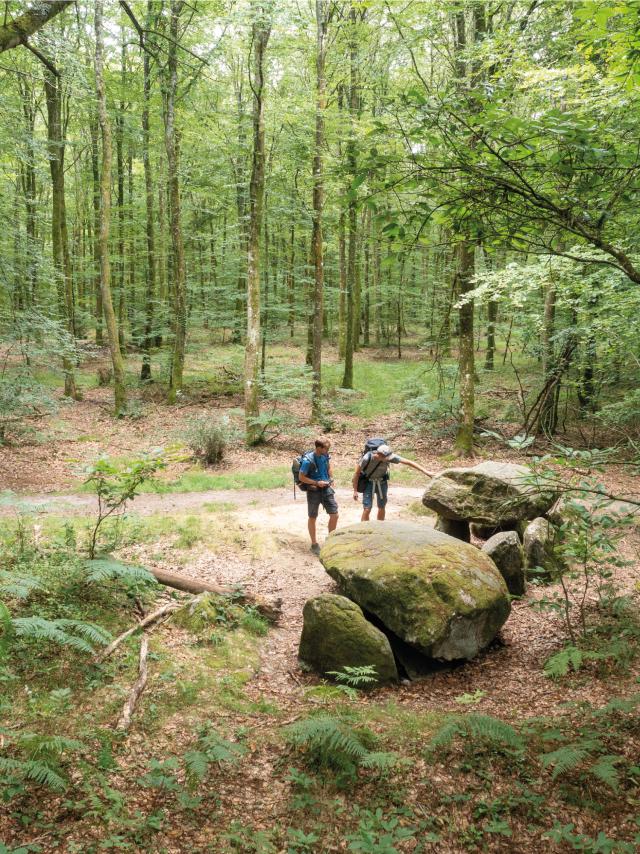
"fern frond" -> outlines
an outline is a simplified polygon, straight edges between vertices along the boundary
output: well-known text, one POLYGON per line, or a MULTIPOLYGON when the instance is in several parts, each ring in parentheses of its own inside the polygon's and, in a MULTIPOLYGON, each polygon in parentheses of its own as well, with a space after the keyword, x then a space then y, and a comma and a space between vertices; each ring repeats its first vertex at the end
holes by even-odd
POLYGON ((551 678, 566 676, 570 668, 575 672, 579 670, 583 662, 583 655, 582 651, 574 646, 568 646, 549 658, 544 665, 544 671, 545 675, 551 678))
POLYGON ((18 575, 0 569, 0 595, 5 595, 17 599, 25 599, 35 590, 43 588, 40 580, 33 576, 27 575, 18 575))
POLYGON ((67 784, 64 778, 46 762, 38 760, 29 760, 23 761, 0 756, 0 773, 17 776, 23 779, 28 779, 45 786, 55 791, 62 791, 66 788, 67 784))
POLYGON ((583 746, 575 744, 566 745, 554 751, 541 755, 541 761, 544 768, 553 767, 552 778, 554 780, 559 776, 574 769, 582 763, 591 754, 591 748, 588 746, 583 746))
POLYGON ((65 619, 61 619, 56 621, 61 628, 72 631, 76 633, 94 645, 107 645, 112 639, 111 634, 101 626, 90 622, 65 619))
POLYGON ((77 751, 82 749, 86 746, 78 740, 59 735, 46 735, 35 733, 23 733, 19 738, 17 743, 20 748, 24 750, 31 759, 35 759, 42 756, 53 757, 60 757, 65 751, 77 751))
POLYGON ((65 619, 49 620, 36 616, 12 618, 12 626, 17 636, 27 639, 55 643, 62 646, 69 646, 91 655, 94 651, 93 644, 105 645, 110 640, 110 635, 104 630, 94 624, 65 619), (81 636, 71 634, 69 630, 76 632, 81 636))
POLYGON ((487 741, 496 746, 507 747, 516 750, 524 750, 525 744, 522 738, 513 727, 499 719, 489 715, 477 714, 469 714, 464 722, 469 734, 473 737, 487 741))
POLYGON ((187 774, 190 778, 194 778, 201 782, 206 777, 209 767, 210 761, 206 754, 200 751, 189 751, 184 756, 185 765, 187 774))
POLYGON ((378 770, 387 770, 393 767, 397 761, 397 754, 393 752, 368 752, 362 759, 360 764, 366 768, 374 768, 378 770))
POLYGON ((457 736, 462 734, 463 730, 460 725, 458 717, 444 724, 436 733, 432 738, 428 746, 428 750, 432 752, 439 748, 448 747, 454 740, 457 736))
POLYGON ((605 755, 598 758, 589 768, 589 773, 610 787, 613 791, 617 791, 619 787, 619 773, 615 766, 618 763, 622 761, 622 757, 618 755, 605 755))
POLYGON ((87 573, 86 578, 88 582, 98 583, 108 581, 118 581, 128 584, 135 584, 146 583, 155 584, 156 580, 152 573, 143 567, 123 563, 112 558, 99 558, 86 561, 85 566, 87 573))

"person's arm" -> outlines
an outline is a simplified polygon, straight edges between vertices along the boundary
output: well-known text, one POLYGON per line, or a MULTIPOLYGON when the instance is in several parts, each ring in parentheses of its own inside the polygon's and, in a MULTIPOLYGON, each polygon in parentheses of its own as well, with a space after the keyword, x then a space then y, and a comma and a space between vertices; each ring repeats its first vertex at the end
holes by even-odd
POLYGON ((399 457, 398 462, 402 464, 405 464, 412 468, 417 470, 433 479, 434 475, 419 464, 407 459, 399 457))
POLYGON ((354 475, 352 479, 353 493, 353 499, 358 502, 358 494, 357 487, 359 478, 362 472, 360 465, 357 465, 354 475))

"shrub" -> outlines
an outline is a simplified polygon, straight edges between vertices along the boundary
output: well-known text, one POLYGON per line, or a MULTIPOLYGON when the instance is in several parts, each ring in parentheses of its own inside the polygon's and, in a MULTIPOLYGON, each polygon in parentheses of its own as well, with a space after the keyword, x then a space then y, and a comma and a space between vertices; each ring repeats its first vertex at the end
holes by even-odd
POLYGON ((189 422, 186 434, 186 442, 196 458, 206 465, 215 465, 223 459, 226 449, 233 437, 233 432, 228 417, 213 419, 209 416, 198 416, 189 422))

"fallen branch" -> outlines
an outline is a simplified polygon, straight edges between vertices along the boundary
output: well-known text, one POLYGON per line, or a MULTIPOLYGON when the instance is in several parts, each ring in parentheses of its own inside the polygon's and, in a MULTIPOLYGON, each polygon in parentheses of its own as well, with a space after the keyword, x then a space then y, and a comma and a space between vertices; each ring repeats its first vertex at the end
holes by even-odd
POLYGON ((280 616, 282 601, 278 599, 270 602, 257 595, 242 592, 238 593, 236 589, 222 586, 189 577, 151 568, 150 571, 159 583, 182 591, 194 594, 211 593, 222 596, 234 597, 237 602, 255 607, 257 611, 271 623, 276 624, 280 616))
POLYGON ((139 660, 139 672, 138 677, 132 688, 123 708, 122 712, 116 726, 116 730, 122 731, 126 731, 131 723, 131 719, 137 703, 146 685, 147 679, 148 636, 143 635, 141 642, 139 660))
POLYGON ((153 624, 165 616, 183 607, 184 602, 172 601, 164 605, 160 608, 148 615, 137 624, 124 632, 115 639, 96 657, 96 662, 101 663, 107 658, 129 637, 137 631, 144 629, 153 624))

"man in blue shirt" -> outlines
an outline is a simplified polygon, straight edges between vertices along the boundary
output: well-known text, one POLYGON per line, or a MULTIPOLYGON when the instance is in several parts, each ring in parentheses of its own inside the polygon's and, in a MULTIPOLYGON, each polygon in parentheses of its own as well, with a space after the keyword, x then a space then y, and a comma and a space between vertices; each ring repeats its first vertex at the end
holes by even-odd
POLYGON ((316 533, 316 522, 321 504, 329 516, 328 529, 329 533, 336 529, 338 518, 338 507, 332 485, 333 481, 331 460, 329 454, 330 442, 323 438, 317 438, 314 443, 315 447, 314 452, 305 455, 300 467, 299 480, 307 486, 308 522, 308 529, 311 540, 311 551, 317 555, 320 551, 316 533))

